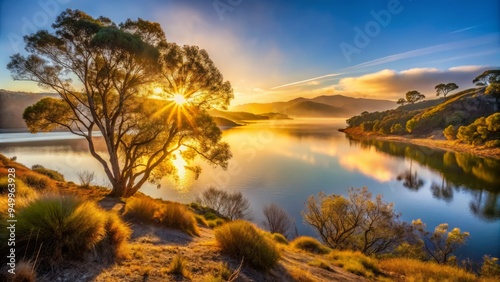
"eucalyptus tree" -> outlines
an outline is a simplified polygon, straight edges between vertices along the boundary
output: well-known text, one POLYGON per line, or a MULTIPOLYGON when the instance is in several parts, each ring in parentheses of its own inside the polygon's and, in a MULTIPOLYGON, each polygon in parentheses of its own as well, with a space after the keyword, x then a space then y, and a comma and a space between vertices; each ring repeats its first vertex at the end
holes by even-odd
POLYGON ((443 97, 447 97, 445 96, 450 92, 459 88, 457 84, 453 83, 448 83, 446 84, 442 83, 435 86, 436 93, 436 97, 437 96, 443 95, 443 97))
POLYGON ((227 168, 231 153, 228 144, 221 141, 221 132, 207 112, 211 108, 225 109, 234 95, 230 83, 226 81, 204 50, 191 46, 180 47, 167 41, 160 24, 140 19, 117 24, 104 17, 94 18, 78 10, 66 10, 59 15, 53 25, 53 32, 42 30, 25 37, 27 55, 13 54, 8 67, 14 79, 32 81, 59 94, 60 98, 45 98, 25 110, 23 116, 31 132, 46 131, 63 128, 87 140, 90 153, 102 166, 112 186, 111 197, 130 197, 147 181, 158 181, 165 176, 176 177, 180 157, 187 163, 186 168, 191 169, 198 175, 200 168, 191 165, 196 157, 200 156, 212 164, 227 168), (98 150, 96 143, 100 135, 105 144, 105 150, 98 150))

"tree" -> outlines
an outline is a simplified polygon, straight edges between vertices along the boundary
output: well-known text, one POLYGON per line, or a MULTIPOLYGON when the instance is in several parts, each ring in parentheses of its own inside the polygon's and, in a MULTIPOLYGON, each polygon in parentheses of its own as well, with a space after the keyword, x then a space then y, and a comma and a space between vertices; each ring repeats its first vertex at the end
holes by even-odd
POLYGON ((406 99, 408 103, 413 104, 416 102, 425 98, 425 95, 424 95, 419 92, 415 90, 411 90, 413 91, 408 91, 406 94, 406 99))
MULTIPOLYGON (((165 176, 175 177, 177 169, 172 161, 182 157, 189 165, 198 155, 213 164, 226 168, 231 155, 228 144, 221 142, 221 132, 207 112, 211 107, 225 109, 233 95, 229 82, 225 81, 205 51, 191 46, 182 47, 166 42, 165 35, 159 24, 139 19, 135 21, 130 20, 118 25, 105 17, 94 18, 78 10, 66 10, 58 16, 53 26, 55 33, 42 30, 25 37, 27 57, 17 54, 12 56, 8 67, 16 80, 32 81, 59 94, 60 99, 46 98, 27 108, 23 116, 31 132, 48 131, 58 128, 63 128, 87 140, 91 154, 102 166, 112 186, 111 197, 130 197, 147 181, 157 181, 165 176), (107 149, 104 153, 96 150, 95 138, 101 134, 107 149), (164 90, 154 94, 154 89, 164 90)), ((198 175, 200 167, 186 166, 198 175)))
POLYGON ((404 98, 400 98, 399 100, 398 98, 397 104, 401 106, 404 106, 407 102, 404 98))
POLYGON ((421 237, 424 243, 424 247, 428 254, 437 262, 443 264, 447 263, 450 257, 454 251, 464 244, 470 235, 469 232, 461 232, 459 228, 455 228, 448 232, 448 223, 443 223, 438 225, 432 234, 428 231, 425 230, 426 226, 421 219, 412 220, 412 223, 421 237))
POLYGON ((271 204, 264 206, 263 212, 266 219, 263 223, 266 228, 272 233, 279 233, 285 236, 287 236, 293 226, 293 220, 288 214, 288 213, 275 203, 271 203, 271 204))
POLYGON ((448 140, 452 140, 456 139, 457 132, 456 128, 452 125, 450 125, 444 129, 443 133, 446 139, 448 140))
POLYGON ((217 189, 213 187, 211 187, 202 193, 201 197, 197 197, 196 201, 199 203, 212 209, 219 213, 219 214, 232 220, 250 218, 250 208, 248 200, 239 192, 228 193, 227 191, 217 189))
POLYGON ((500 70, 486 70, 481 74, 474 78, 473 83, 477 86, 487 86, 491 84, 492 83, 499 83, 500 81, 500 70))
POLYGON ((313 196, 309 197, 307 202, 305 211, 302 212, 305 221, 312 226, 319 235, 325 244, 333 248, 342 249, 351 249, 358 250, 366 254, 376 254, 393 250, 394 248, 405 240, 407 234, 411 233, 413 229, 409 225, 399 221, 400 215, 395 213, 393 209, 393 204, 383 202, 380 194, 373 200, 372 195, 365 186, 363 189, 349 189, 349 197, 346 198, 340 195, 327 195, 320 193, 317 199, 313 196))
POLYGON ((436 96, 444 95, 442 96, 445 97, 450 92, 459 88, 455 83, 451 83, 445 84, 442 83, 435 86, 436 91, 436 96))

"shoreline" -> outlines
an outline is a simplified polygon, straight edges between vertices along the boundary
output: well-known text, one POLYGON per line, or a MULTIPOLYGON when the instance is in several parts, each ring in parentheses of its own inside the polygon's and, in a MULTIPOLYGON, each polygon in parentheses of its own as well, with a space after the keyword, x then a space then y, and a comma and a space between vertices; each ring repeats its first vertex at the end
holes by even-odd
POLYGON ((461 143, 456 140, 440 140, 425 138, 410 138, 406 136, 384 135, 373 132, 364 132, 358 127, 339 129, 339 131, 345 133, 345 134, 358 139, 372 139, 395 142, 412 144, 427 147, 433 149, 438 149, 461 153, 466 153, 481 157, 485 157, 497 159, 500 159, 500 148, 486 148, 483 146, 477 146, 461 143))

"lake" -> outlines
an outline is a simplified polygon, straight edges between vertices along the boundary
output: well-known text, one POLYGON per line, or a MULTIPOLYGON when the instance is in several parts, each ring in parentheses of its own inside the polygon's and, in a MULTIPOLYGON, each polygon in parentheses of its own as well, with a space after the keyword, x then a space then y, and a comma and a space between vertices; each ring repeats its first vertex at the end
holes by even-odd
MULTIPOLYGON (((308 197, 319 192, 347 195, 348 188, 366 186, 374 195, 383 193, 384 201, 395 203, 395 210, 401 213, 404 221, 421 218, 431 232, 439 223, 448 223, 451 228, 456 227, 471 233, 471 237, 458 253, 459 260, 469 257, 479 262, 485 253, 500 258, 500 161, 406 144, 381 141, 359 141, 350 139, 336 129, 345 127, 345 119, 299 119, 280 121, 264 121, 224 130, 223 139, 230 144, 234 156, 227 171, 202 164, 203 172, 197 180, 179 164, 179 182, 163 179, 160 188, 151 184, 145 185, 141 191, 154 197, 183 202, 192 202, 196 194, 211 186, 230 191, 241 191, 251 204, 254 222, 261 224, 263 218, 262 207, 271 202, 277 203, 296 219, 297 228, 300 235, 314 235, 313 231, 304 223, 300 214, 308 197)), ((66 133, 37 134, 15 133, 0 135, 0 152, 8 157, 17 156, 17 161, 29 167, 36 164, 60 171, 67 180, 78 183, 77 172, 85 170, 95 171, 98 185, 106 185, 105 175, 100 166, 88 153, 85 141, 66 133)))

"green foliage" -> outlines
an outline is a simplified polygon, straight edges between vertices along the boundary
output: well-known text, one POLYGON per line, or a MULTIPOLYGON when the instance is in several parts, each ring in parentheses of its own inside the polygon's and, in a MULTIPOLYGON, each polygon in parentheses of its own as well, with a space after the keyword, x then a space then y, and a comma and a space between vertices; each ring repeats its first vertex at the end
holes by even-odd
POLYGON ((48 169, 44 167, 41 165, 33 165, 32 168, 32 170, 39 173, 47 176, 54 180, 59 181, 65 181, 64 176, 60 173, 54 170, 48 169))
POLYGON ((448 140, 452 140, 456 139, 457 131, 453 125, 450 125, 444 129, 443 133, 446 139, 448 140))
POLYGON ((361 129, 366 132, 369 132, 373 130, 373 127, 374 123, 370 121, 366 121, 361 124, 361 129))
POLYGON ((393 204, 383 202, 381 194, 372 200, 372 195, 365 186, 363 189, 349 189, 349 197, 346 198, 340 195, 327 195, 320 193, 317 198, 311 196, 306 203, 306 208, 302 214, 306 222, 312 226, 326 245, 335 249, 347 249, 358 250, 366 254, 378 254, 391 251, 402 242, 412 233, 412 228, 403 222, 399 221, 400 215, 395 213, 393 209, 393 204))
POLYGON ((500 280, 500 268, 499 259, 495 257, 491 257, 487 255, 486 254, 483 258, 483 263, 480 270, 480 274, 482 278, 487 278, 496 279, 500 280))
POLYGON ((470 235, 469 232, 463 232, 458 228, 454 228, 448 232, 448 223, 443 223, 438 225, 432 234, 426 230, 426 225, 419 219, 412 221, 412 224, 421 236, 424 242, 425 249, 428 253, 437 263, 446 264, 456 249, 465 244, 470 235))
POLYGON ((390 130, 391 134, 394 134, 399 135, 404 133, 405 131, 400 123, 395 123, 397 124, 392 125, 390 130))
POLYGON ((425 99, 425 95, 424 95, 419 92, 415 90, 411 90, 413 91, 409 91, 405 94, 406 100, 408 103, 413 104, 417 102, 418 101, 425 99))
POLYGON ((293 248, 302 250, 310 253, 321 254, 326 254, 331 252, 331 249, 327 247, 322 244, 317 240, 314 238, 307 236, 300 236, 293 240, 290 244, 293 248))
POLYGON ((237 220, 226 224, 215 229, 215 237, 223 252, 227 253, 234 256, 238 259, 244 258, 244 261, 249 263, 256 268, 259 269, 269 270, 275 266, 280 256, 274 242, 266 238, 262 233, 258 231, 256 227, 250 223, 242 220, 237 220))
POLYGON ((436 96, 438 96, 442 95, 445 97, 450 92, 459 88, 455 83, 451 83, 445 84, 442 83, 435 86, 436 92, 436 96))
POLYGON ((476 77, 472 82, 478 86, 487 86, 492 84, 493 83, 500 82, 500 70, 486 70, 481 74, 476 77))
POLYGON ((498 142, 495 141, 500 139, 500 113, 495 113, 485 118, 486 117, 482 117, 477 119, 472 123, 467 126, 461 126, 458 130, 457 139, 465 143, 479 145, 487 143, 488 146, 495 146, 498 142))

